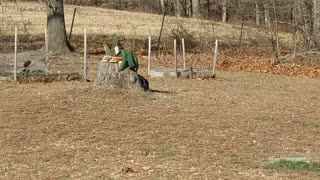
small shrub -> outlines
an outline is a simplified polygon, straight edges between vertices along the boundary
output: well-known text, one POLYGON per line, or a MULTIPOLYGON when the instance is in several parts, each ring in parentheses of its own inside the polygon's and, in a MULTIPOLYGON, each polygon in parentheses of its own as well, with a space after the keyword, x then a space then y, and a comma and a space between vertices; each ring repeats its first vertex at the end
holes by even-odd
POLYGON ((184 38, 185 42, 186 49, 192 49, 196 47, 197 46, 197 42, 195 37, 195 33, 186 28, 183 21, 178 19, 177 19, 173 22, 169 22, 164 25, 168 26, 164 28, 164 30, 161 41, 162 48, 166 50, 174 48, 173 47, 173 40, 176 39, 177 41, 177 48, 181 47, 181 39, 184 38))

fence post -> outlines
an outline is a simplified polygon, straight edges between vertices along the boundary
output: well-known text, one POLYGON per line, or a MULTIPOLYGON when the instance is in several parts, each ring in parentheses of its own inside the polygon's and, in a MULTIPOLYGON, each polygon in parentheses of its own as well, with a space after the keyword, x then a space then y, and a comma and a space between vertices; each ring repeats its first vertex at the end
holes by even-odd
POLYGON ((45 60, 46 64, 46 73, 45 71, 47 77, 48 74, 49 66, 48 48, 48 35, 47 28, 45 28, 45 50, 46 62, 45 60))
POLYGON ((70 32, 69 37, 69 42, 71 42, 71 37, 74 23, 75 16, 77 8, 74 8, 74 11, 72 21, 70 32))
POLYGON ((150 77, 151 73, 151 36, 149 36, 149 37, 148 41, 149 39, 148 44, 148 74, 150 77))
POLYGON ((177 62, 177 42, 175 38, 174 41, 174 54, 175 68, 175 73, 176 77, 178 77, 177 62))
POLYGON ((17 50, 18 36, 17 38, 18 34, 18 29, 19 28, 15 27, 15 39, 14 54, 14 81, 17 81, 17 50))
POLYGON ((214 55, 213 64, 213 77, 215 77, 216 73, 216 66, 218 55, 218 40, 216 40, 215 43, 214 55))
POLYGON ((185 46, 185 42, 183 37, 182 39, 182 43, 183 57, 183 63, 184 71, 186 68, 186 59, 185 46))
POLYGON ((85 82, 87 79, 87 31, 85 27, 84 32, 84 78, 83 76, 85 82))

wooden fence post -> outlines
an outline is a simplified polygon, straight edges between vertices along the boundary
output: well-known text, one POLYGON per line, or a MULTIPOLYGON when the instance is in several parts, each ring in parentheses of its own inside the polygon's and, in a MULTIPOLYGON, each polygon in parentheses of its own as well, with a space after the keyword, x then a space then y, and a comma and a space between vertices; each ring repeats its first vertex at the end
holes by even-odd
POLYGON ((177 42, 175 38, 174 41, 174 54, 175 68, 175 74, 177 78, 178 76, 177 61, 177 42))
POLYGON ((45 59, 46 65, 46 73, 45 71, 47 77, 49 69, 49 64, 48 49, 48 32, 46 27, 45 30, 45 49, 46 61, 45 59))
POLYGON ((18 34, 18 29, 19 28, 15 27, 15 38, 14 53, 14 81, 17 81, 17 50, 18 36, 17 38, 18 34))
POLYGON ((72 31, 73 29, 74 21, 77 8, 74 8, 74 11, 72 21, 70 32, 69 37, 69 42, 71 42, 72 31))
POLYGON ((218 40, 216 40, 215 43, 214 55, 213 64, 213 77, 215 77, 216 73, 216 66, 218 55, 218 40))
POLYGON ((148 74, 150 77, 151 73, 151 36, 149 36, 149 37, 148 41, 149 39, 148 44, 148 74))
POLYGON ((87 31, 85 27, 84 32, 84 78, 83 76, 85 82, 86 80, 87 82, 87 31))
POLYGON ((183 63, 184 71, 186 68, 186 59, 185 46, 185 42, 183 37, 182 39, 182 43, 183 57, 183 63))

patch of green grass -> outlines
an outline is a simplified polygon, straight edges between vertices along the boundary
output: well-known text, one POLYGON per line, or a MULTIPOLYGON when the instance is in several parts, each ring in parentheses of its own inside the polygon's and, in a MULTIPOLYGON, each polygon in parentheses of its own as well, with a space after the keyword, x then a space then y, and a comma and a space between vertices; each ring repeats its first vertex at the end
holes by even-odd
POLYGON ((320 126, 320 125, 314 122, 307 123, 305 122, 301 124, 303 125, 302 126, 307 128, 311 128, 309 127, 314 128, 319 128, 320 126))
POLYGON ((156 155, 159 159, 160 158, 167 158, 171 157, 175 155, 175 152, 169 147, 164 146, 160 147, 158 150, 157 148, 156 155))
POLYGON ((320 126, 320 124, 315 122, 312 121, 314 120, 308 121, 310 122, 296 120, 292 122, 295 123, 301 126, 307 128, 311 128, 309 127, 314 128, 319 128, 320 126))
POLYGON ((272 169, 276 170, 278 169, 295 170, 312 171, 316 171, 320 172, 320 163, 315 162, 297 161, 284 160, 280 160, 280 161, 273 162, 273 163, 266 166, 265 168, 268 169, 272 169))

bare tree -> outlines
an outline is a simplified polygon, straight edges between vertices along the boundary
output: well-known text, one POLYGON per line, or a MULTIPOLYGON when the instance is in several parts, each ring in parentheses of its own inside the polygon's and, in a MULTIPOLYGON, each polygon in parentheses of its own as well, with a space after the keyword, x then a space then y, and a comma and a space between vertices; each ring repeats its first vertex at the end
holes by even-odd
POLYGON ((207 10, 208 16, 210 19, 211 15, 211 4, 210 0, 207 0, 207 5, 206 3, 207 6, 207 10))
POLYGON ((316 49, 320 50, 320 30, 319 23, 320 19, 319 14, 320 4, 320 0, 305 0, 301 1, 295 1, 294 6, 295 4, 294 17, 295 22, 294 23, 298 30, 301 31, 304 36, 306 50, 316 49))
POLYGON ((225 23, 226 23, 227 19, 227 0, 222 0, 222 8, 223 12, 222 13, 222 22, 225 23))
POLYGON ((200 17, 201 16, 200 7, 200 1, 198 0, 192 0, 192 8, 193 16, 196 17, 200 17))
POLYGON ((256 22, 256 26, 260 26, 260 13, 259 4, 258 0, 255 1, 256 10, 255 14, 256 22))
POLYGON ((184 16, 183 9, 183 4, 182 0, 176 0, 175 3, 176 12, 176 16, 184 16))
POLYGON ((320 44, 320 21, 319 23, 320 19, 319 15, 320 5, 320 0, 313 0, 313 13, 312 11, 313 17, 313 25, 312 29, 313 35, 313 45, 315 48, 319 48, 320 44))
POLYGON ((53 50, 58 53, 64 54, 70 52, 74 50, 67 39, 66 33, 65 22, 64 11, 64 7, 63 0, 48 0, 46 1, 47 9, 47 27, 48 31, 49 51, 53 50))
POLYGON ((166 9, 165 10, 166 5, 165 0, 159 0, 160 5, 161 9, 161 12, 164 13, 165 13, 166 9))
POLYGON ((278 29, 278 20, 277 16, 276 5, 275 0, 272 0, 273 9, 274 17, 274 27, 275 25, 274 33, 272 38, 273 50, 275 58, 278 58, 279 56, 279 44, 278 29))
POLYGON ((269 9, 269 5, 268 1, 266 2, 264 2, 264 13, 265 25, 266 27, 270 27, 271 26, 270 21, 269 9))

